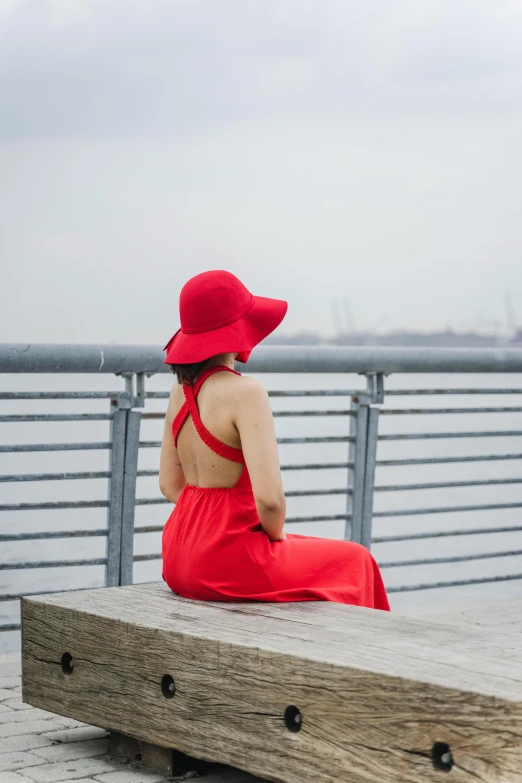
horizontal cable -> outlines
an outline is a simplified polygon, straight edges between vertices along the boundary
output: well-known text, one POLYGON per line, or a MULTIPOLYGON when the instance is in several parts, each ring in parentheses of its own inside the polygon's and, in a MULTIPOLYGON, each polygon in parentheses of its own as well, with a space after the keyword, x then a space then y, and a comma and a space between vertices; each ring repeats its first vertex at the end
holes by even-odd
POLYGON ((162 442, 160 441, 140 441, 139 443, 139 447, 142 448, 161 448, 162 442))
POLYGON ((0 534, 0 542, 13 541, 38 540, 85 537, 99 537, 108 535, 108 529, 98 529, 94 530, 79 530, 36 532, 4 534, 0 534))
MULTIPOLYGON (((298 517, 291 517, 286 519, 285 523, 316 522, 347 520, 352 520, 352 514, 340 514, 338 515, 320 516, 298 517)), ((144 526, 136 527, 134 533, 151 533, 163 531, 164 525, 155 525, 151 526, 144 526)))
POLYGON ((484 559, 497 558, 509 556, 518 556, 522 555, 522 550, 513 550, 509 551, 501 551, 476 554, 424 559, 400 561, 379 562, 379 568, 386 568, 426 565, 443 564, 458 562, 464 562, 484 559))
POLYGON ((522 477, 518 478, 498 479, 470 480, 444 482, 409 484, 383 485, 374 487, 374 491, 381 491, 385 492, 394 491, 402 491, 434 489, 479 486, 505 485, 522 484, 522 477))
POLYGON ((285 519, 285 523, 317 522, 329 521, 348 520, 352 519, 352 514, 340 514, 338 515, 320 516, 298 517, 293 517, 285 519))
POLYGON ((141 562, 145 561, 158 560, 162 558, 162 554, 148 554, 144 555, 136 555, 133 557, 133 561, 136 562, 141 562))
POLYGON ((365 393, 365 389, 353 390, 330 390, 287 390, 289 391, 278 390, 268 391, 269 396, 274 398, 297 397, 353 397, 365 393))
MULTIPOLYGON (((289 438, 277 438, 277 444, 294 444, 317 443, 347 443, 356 441, 353 437, 348 436, 344 437, 334 436, 321 436, 317 437, 289 438)), ((140 441, 139 445, 143 448, 161 448, 161 441, 140 441)))
POLYGON ((169 499, 163 497, 163 498, 158 497, 156 498, 135 498, 135 505, 138 506, 161 505, 162 504, 173 504, 169 499))
MULTIPOLYGON (((270 397, 278 398, 293 397, 353 397, 365 393, 365 389, 353 390, 335 390, 328 389, 326 390, 269 390, 268 393, 270 397)), ((149 399, 168 399, 171 393, 167 391, 148 391, 145 396, 149 399)))
POLYGON ((273 414, 274 418, 281 417, 327 417, 338 416, 336 417, 357 416, 356 411, 348 410, 309 410, 307 411, 274 411, 273 414))
MULTIPOLYGON (((51 473, 29 474, 8 474, 0 475, 0 483, 7 482, 21 482, 42 481, 65 480, 99 479, 100 478, 110 478, 111 474, 110 471, 90 471, 92 472, 51 473)), ((157 474, 157 471, 151 471, 151 474, 157 474)))
POLYGON ((323 490, 315 489, 307 490, 285 491, 285 497, 317 496, 340 495, 352 495, 354 490, 347 488, 336 488, 334 489, 321 489, 323 490))
POLYGON ((454 408, 432 408, 404 409, 392 409, 380 408, 380 415, 421 415, 444 414, 462 414, 485 413, 518 413, 522 412, 522 407, 477 407, 461 408, 458 407, 454 408))
POLYGON ((0 632, 17 631, 21 629, 21 624, 19 623, 16 623, 12 624, 1 624, 0 627, 0 632))
POLYGON ((317 443, 354 443, 356 438, 348 436, 344 437, 334 436, 326 436, 322 437, 314 437, 292 438, 277 438, 277 444, 294 444, 317 443))
MULTIPOLYGON (((281 465, 280 468, 283 471, 311 470, 342 469, 354 469, 354 462, 339 462, 337 463, 313 463, 295 464, 281 465)), ((157 468, 152 470, 137 470, 137 477, 154 477, 158 476, 158 472, 157 468)), ((110 473, 107 473, 107 477, 110 477, 110 473)), ((0 476, 0 481, 3 479, 0 476)), ((92 476, 93 478, 98 476, 92 476)))
POLYGON ((377 460, 375 465, 380 467, 401 466, 406 465, 410 466, 415 465, 440 464, 459 463, 486 462, 491 461, 522 460, 522 453, 511 453, 509 454, 487 455, 452 457, 418 458, 390 460, 377 460))
POLYGON ((387 594, 393 593, 415 591, 419 590, 432 589, 479 584, 517 580, 522 579, 522 574, 517 574, 487 577, 464 580, 422 584, 394 587, 386 587, 387 594))
POLYGON ((91 442, 87 443, 63 443, 41 444, 20 444, 4 446, 0 444, 0 453, 36 452, 63 451, 91 450, 106 449, 112 449, 112 443, 108 442, 91 442))
MULTIPOLYGON (((285 497, 323 496, 336 495, 353 495, 353 490, 349 488, 333 488, 331 489, 323 489, 301 490, 289 491, 285 492, 285 497)), ((136 506, 154 505, 171 503, 171 501, 166 498, 157 497, 153 498, 138 498, 134 501, 136 506)), ((219 490, 224 488, 222 487, 203 487, 203 489, 214 489, 219 490)))
POLYGON ((65 588, 49 590, 43 590, 18 594, 0 594, 0 602, 6 602, 18 600, 22 598, 29 598, 35 596, 60 593, 65 592, 74 592, 87 589, 98 589, 105 586, 103 584, 102 586, 69 588, 65 590, 65 588))
POLYGON ((75 501, 53 502, 29 503, 0 504, 0 511, 24 511, 41 509, 42 510, 72 509, 87 508, 98 508, 109 507, 110 500, 97 500, 95 501, 75 501))
POLYGON ((297 464, 281 465, 281 470, 295 471, 296 470, 310 470, 333 469, 354 469, 354 462, 345 462, 343 463, 334 463, 302 464, 297 464))
POLYGON ((106 399, 112 398, 117 399, 130 399, 129 395, 122 391, 112 392, 106 392, 0 392, 0 400, 17 399, 28 399, 32 400, 37 399, 106 399))
POLYGON ((445 513, 471 511, 494 510, 517 508, 522 508, 522 502, 517 503, 490 504, 476 505, 471 505, 447 507, 439 507, 419 509, 408 509, 379 512, 373 512, 373 518, 422 515, 438 513, 445 513))
POLYGON ((107 557, 101 558, 78 560, 48 561, 15 562, 5 563, 0 563, 0 571, 5 570, 22 570, 29 569, 54 568, 76 566, 82 566, 107 565, 107 557))
POLYGON ((522 430, 506 430, 504 431, 489 431, 455 432, 419 433, 381 435, 377 436, 379 441, 392 441, 415 440, 440 439, 469 438, 492 437, 505 437, 522 436, 522 430))
MULTIPOLYGON (((273 418, 284 417, 330 417, 335 416, 339 417, 356 416, 356 412, 351 410, 317 410, 295 411, 273 411, 273 418)), ((152 420, 165 418, 165 413, 146 413, 142 415, 142 419, 148 419, 152 420)))
POLYGON ((71 421, 92 421, 111 420, 114 418, 112 413, 104 414, 34 414, 0 415, 0 422, 6 423, 27 422, 48 422, 71 421))
POLYGON ((514 526, 508 526, 488 528, 481 528, 458 530, 441 531, 409 534, 402 534, 391 536, 380 536, 372 538, 372 543, 388 543, 400 541, 406 541, 437 538, 460 536, 477 535, 495 533, 522 532, 522 526, 516 525, 514 526))
POLYGON ((522 389, 490 388, 451 388, 449 389, 414 389, 392 390, 386 390, 386 396, 412 396, 435 395, 487 395, 491 394, 510 395, 522 395, 522 389))

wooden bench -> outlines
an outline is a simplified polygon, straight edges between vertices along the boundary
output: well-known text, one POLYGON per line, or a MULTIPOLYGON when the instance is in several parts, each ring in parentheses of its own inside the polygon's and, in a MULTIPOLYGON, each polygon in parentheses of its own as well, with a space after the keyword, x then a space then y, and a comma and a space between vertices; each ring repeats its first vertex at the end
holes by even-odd
POLYGON ((476 627, 433 622, 321 601, 287 604, 197 602, 176 597, 162 583, 72 592, 22 599, 23 667, 23 700, 34 706, 111 730, 116 738, 134 738, 151 747, 172 748, 200 759, 227 764, 266 778, 287 783, 347 781, 351 783, 427 783, 446 779, 460 783, 500 783, 522 781, 522 657, 518 635, 488 632, 476 627))

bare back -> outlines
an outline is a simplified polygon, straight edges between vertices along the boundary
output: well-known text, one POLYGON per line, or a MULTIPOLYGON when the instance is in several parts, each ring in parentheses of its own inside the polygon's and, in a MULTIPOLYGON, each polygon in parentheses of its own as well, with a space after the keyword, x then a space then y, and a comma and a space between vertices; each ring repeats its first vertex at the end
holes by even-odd
MULTIPOLYGON (((218 455, 205 444, 196 431, 192 417, 188 416, 179 434, 177 446, 180 462, 188 484, 209 488, 222 487, 232 487, 239 479, 243 466, 218 455)), ((214 374, 206 380, 197 397, 197 403, 201 419, 206 428, 219 440, 228 445, 238 449, 242 447, 239 433, 234 421, 234 414, 238 404, 238 386, 243 378, 231 373, 222 372, 214 374)), ((173 418, 185 402, 182 386, 177 385, 173 394, 173 418)))
POLYGON ((247 376, 241 376, 229 366, 216 363, 206 368, 190 392, 186 388, 176 384, 172 389, 165 419, 160 460, 159 482, 161 493, 175 504, 186 486, 196 486, 207 489, 232 488, 237 484, 245 467, 263 529, 277 540, 282 533, 286 507, 279 461, 274 421, 267 391, 259 381, 247 376))

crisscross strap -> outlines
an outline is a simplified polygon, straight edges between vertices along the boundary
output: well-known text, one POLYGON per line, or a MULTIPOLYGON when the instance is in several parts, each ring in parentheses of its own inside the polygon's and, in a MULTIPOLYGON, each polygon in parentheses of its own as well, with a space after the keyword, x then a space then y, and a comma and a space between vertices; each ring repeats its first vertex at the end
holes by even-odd
POLYGON ((209 432, 201 420, 196 399, 205 380, 213 374, 220 371, 228 371, 240 376, 240 373, 226 366, 217 365, 210 368, 203 373, 194 386, 183 386, 185 401, 178 412, 172 424, 172 431, 176 448, 179 433, 189 414, 191 415, 195 428, 199 436, 210 449, 222 457, 241 464, 245 464, 243 451, 222 442, 209 432))

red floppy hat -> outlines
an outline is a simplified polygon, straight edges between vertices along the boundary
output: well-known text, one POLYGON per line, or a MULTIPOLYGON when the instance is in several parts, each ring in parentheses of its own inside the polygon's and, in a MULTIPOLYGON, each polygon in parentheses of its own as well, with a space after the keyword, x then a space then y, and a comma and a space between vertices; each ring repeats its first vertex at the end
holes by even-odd
POLYGON ((238 361, 246 361, 251 350, 279 325, 287 312, 288 302, 281 300, 254 296, 234 274, 221 270, 215 270, 199 274, 189 280, 181 290, 179 304, 181 328, 176 332, 163 349, 168 352, 164 363, 173 364, 197 363, 224 352, 238 352, 238 361))

